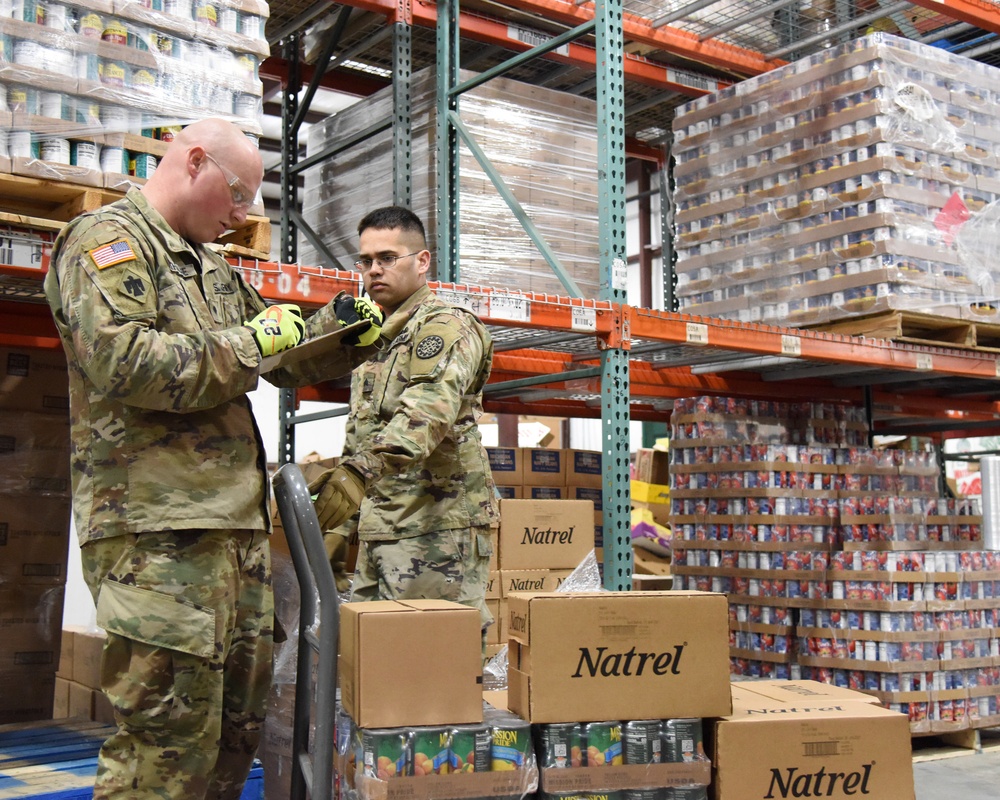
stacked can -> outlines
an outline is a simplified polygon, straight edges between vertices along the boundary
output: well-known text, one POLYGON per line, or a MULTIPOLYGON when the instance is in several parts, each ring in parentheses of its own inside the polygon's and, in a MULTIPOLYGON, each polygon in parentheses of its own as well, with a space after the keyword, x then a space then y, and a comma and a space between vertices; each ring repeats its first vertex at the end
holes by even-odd
POLYGON ((391 777, 412 775, 411 740, 409 730, 393 728, 391 729, 362 729, 361 734, 362 770, 364 775, 386 781, 391 777))
MULTIPOLYGON (((660 720, 636 720, 625 722, 623 735, 624 764, 650 764, 661 763, 663 754, 662 724, 660 720)), ((664 800, 666 790, 662 788, 644 788, 642 789, 627 789, 622 793, 624 800, 664 800)))
POLYGON ((424 727, 413 729, 412 734, 412 742, 410 750, 412 762, 412 772, 408 773, 417 776, 440 774, 448 774, 450 770, 450 733, 447 727, 424 727))
POLYGON ((451 727, 449 747, 450 755, 450 771, 455 773, 464 772, 487 772, 491 770, 492 750, 493 738, 489 726, 482 724, 471 724, 451 727))

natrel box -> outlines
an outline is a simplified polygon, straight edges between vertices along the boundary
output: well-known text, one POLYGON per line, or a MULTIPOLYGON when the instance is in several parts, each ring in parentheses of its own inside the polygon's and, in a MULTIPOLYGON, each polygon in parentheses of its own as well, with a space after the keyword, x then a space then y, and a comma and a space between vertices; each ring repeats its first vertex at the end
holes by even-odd
POLYGON ((340 606, 340 673, 342 700, 345 709, 359 727, 393 727, 482 722, 481 620, 478 610, 453 602, 440 600, 346 602, 340 606), (405 654, 406 670, 399 669, 401 653, 405 654))
POLYGON ((500 500, 500 569, 560 569, 577 567, 594 547, 594 515, 592 502, 581 500, 500 500))
POLYGON ((877 706, 867 695, 811 681, 786 681, 776 688, 768 681, 732 684, 733 713, 713 722, 711 734, 705 733, 715 770, 715 800, 748 800, 817 797, 840 799, 868 797, 880 800, 912 800, 914 793, 910 732, 907 716, 877 706))
POLYGON ((729 680, 728 611, 725 595, 690 591, 651 592, 513 593, 507 599, 509 649, 508 698, 510 709, 529 721, 541 723, 662 718, 727 716, 731 711, 729 680))

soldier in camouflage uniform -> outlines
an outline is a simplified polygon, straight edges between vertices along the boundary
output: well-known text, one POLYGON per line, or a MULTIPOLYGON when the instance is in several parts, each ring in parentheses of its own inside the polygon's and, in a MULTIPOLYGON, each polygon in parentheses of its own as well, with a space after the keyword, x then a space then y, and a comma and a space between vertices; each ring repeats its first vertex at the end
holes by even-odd
MULTIPOLYGON (((44 289, 69 360, 74 512, 86 579, 97 604, 97 623, 108 632, 102 666, 102 687, 113 704, 118 728, 101 749, 94 798, 238 798, 256 751, 271 678, 273 603, 270 579, 268 488, 264 448, 246 394, 257 386, 262 357, 307 337, 337 329, 333 302, 304 323, 293 306, 268 307, 227 261, 203 245, 244 221, 264 175, 260 155, 249 139, 227 121, 203 120, 181 131, 142 190, 69 224, 56 240, 44 289)), ((266 378, 277 385, 303 385, 345 374, 365 356, 365 348, 337 348, 332 354, 273 371, 266 378)))
POLYGON ((480 610, 484 628, 493 621, 484 600, 491 545, 490 530, 499 520, 496 490, 477 425, 482 409, 482 392, 490 373, 493 347, 490 335, 473 313, 437 298, 426 285, 431 259, 421 221, 409 209, 390 207, 371 212, 359 223, 360 257, 356 265, 363 275, 365 288, 386 314, 382 327, 383 349, 355 370, 352 378, 351 408, 342 463, 312 484, 320 492, 315 507, 325 531, 351 518, 351 522, 327 537, 351 534, 356 523, 360 546, 351 600, 432 598, 456 601, 480 610), (360 516, 352 516, 360 503, 360 516))

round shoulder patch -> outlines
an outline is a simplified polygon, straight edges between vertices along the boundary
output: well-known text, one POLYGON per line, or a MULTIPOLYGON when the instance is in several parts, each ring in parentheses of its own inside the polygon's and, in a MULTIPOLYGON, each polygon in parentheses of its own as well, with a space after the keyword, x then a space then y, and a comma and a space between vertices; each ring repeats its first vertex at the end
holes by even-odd
POLYGON ((427 359, 432 358, 440 354, 444 347, 444 339, 439 335, 433 334, 423 337, 417 344, 414 351, 417 358, 422 359, 427 359))

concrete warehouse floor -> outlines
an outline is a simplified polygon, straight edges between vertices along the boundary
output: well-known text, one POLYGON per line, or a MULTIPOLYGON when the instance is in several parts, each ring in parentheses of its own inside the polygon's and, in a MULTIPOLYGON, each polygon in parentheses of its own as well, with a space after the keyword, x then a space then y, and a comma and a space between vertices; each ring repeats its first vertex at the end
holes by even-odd
POLYGON ((981 749, 966 749, 940 745, 941 741, 934 739, 913 738, 915 792, 916 800, 996 800, 1000 795, 1000 728, 980 730, 981 749))

